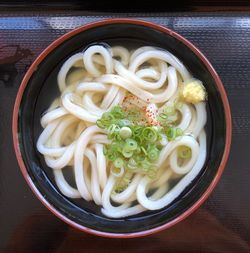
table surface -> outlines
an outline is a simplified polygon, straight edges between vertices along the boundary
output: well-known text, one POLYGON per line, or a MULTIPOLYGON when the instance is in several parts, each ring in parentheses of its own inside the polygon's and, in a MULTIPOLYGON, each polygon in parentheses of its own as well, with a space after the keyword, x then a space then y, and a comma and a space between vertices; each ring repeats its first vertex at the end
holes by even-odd
POLYGON ((73 252, 189 252, 250 252, 250 157, 249 152, 250 130, 250 13, 242 12, 194 13, 190 12, 180 13, 149 13, 145 14, 131 13, 107 13, 88 11, 53 11, 47 12, 0 12, 0 252, 21 253, 43 253, 52 252, 56 253, 73 252), (65 224, 47 210, 31 192, 20 172, 13 149, 11 130, 12 112, 16 94, 21 81, 27 69, 36 56, 54 40, 63 34, 83 24, 108 17, 128 17, 139 18, 155 22, 170 28, 184 36, 200 49, 210 61, 221 77, 228 95, 233 117, 233 139, 230 157, 224 173, 217 187, 203 206, 184 221, 165 231, 144 238, 128 239, 113 239, 101 238, 78 231, 65 224))

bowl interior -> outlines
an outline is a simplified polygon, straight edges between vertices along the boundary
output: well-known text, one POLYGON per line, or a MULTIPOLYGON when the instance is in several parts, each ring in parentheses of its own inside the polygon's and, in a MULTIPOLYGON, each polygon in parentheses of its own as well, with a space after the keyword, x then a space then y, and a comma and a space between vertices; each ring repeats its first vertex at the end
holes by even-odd
MULTIPOLYGON (((215 81, 202 61, 185 44, 173 37, 163 32, 142 25, 134 24, 107 24, 104 26, 98 26, 77 34, 72 37, 67 39, 51 52, 47 56, 39 65, 28 82, 21 101, 18 123, 19 143, 23 159, 29 174, 38 190, 48 202, 69 219, 79 224, 99 231, 115 233, 126 233, 137 232, 151 229, 169 222, 179 216, 193 205, 207 189, 217 172, 224 151, 226 135, 226 123, 224 115, 224 110, 221 97, 216 85, 215 81), (54 183, 53 175, 51 169, 47 167, 42 156, 36 151, 36 142, 38 137, 42 130, 40 123, 41 116, 48 107, 54 98, 59 95, 57 84, 57 74, 60 68, 66 59, 73 54, 82 51, 88 44, 102 42, 112 45, 123 45, 130 48, 134 48, 147 45, 160 47, 168 50, 178 57, 188 68, 195 77, 203 81, 209 96, 207 108, 208 114, 208 121, 206 126, 208 145, 208 153, 205 165, 201 173, 172 204, 160 210, 156 211, 145 212, 136 216, 120 219, 110 219, 102 215, 99 208, 93 202, 87 202, 82 199, 77 201, 64 197, 59 191, 54 183)), ((68 173, 69 178, 72 173, 68 173)))

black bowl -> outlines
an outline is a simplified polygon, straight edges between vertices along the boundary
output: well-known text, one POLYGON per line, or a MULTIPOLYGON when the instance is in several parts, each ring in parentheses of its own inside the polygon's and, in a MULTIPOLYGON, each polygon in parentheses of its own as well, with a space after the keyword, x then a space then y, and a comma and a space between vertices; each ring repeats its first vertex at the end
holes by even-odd
POLYGON ((222 84, 214 69, 202 53, 183 37, 168 29, 155 24, 143 21, 128 19, 111 19, 88 24, 66 34, 55 41, 37 58, 28 71, 24 78, 17 95, 13 117, 13 136, 16 155, 23 175, 33 191, 45 206, 64 221, 84 231, 103 236, 114 237, 133 237, 146 235, 169 227, 184 219, 204 202, 220 178, 229 154, 231 139, 231 119, 228 101, 222 84), (62 195, 55 185, 51 169, 46 166, 43 158, 36 149, 36 141, 42 130, 40 123, 40 117, 54 98, 59 95, 56 78, 58 71, 65 60, 71 55, 84 49, 88 44, 102 42, 112 45, 138 46, 147 45, 160 47, 168 50, 178 57, 188 68, 193 75, 205 84, 209 97, 207 106, 208 116, 207 130, 208 136, 208 153, 206 162, 202 171, 199 175, 172 204, 158 211, 150 211, 131 217, 119 219, 111 219, 102 215, 99 209, 93 203, 82 200, 76 201, 69 199, 62 195))

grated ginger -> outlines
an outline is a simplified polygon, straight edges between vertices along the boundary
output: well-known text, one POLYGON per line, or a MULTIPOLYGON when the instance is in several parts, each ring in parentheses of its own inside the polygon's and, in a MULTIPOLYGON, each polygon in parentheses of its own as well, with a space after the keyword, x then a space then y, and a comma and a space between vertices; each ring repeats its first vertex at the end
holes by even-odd
POLYGON ((200 102, 205 101, 207 96, 205 88, 199 80, 192 80, 192 81, 186 84, 183 88, 182 93, 183 100, 189 103, 196 104, 200 102))

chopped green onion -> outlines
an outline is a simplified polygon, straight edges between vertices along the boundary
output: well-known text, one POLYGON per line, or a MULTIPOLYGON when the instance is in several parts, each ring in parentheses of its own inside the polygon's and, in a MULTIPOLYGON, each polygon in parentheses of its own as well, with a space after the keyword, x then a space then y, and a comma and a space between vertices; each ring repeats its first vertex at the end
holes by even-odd
POLYGON ((182 136, 183 134, 183 130, 180 128, 176 128, 176 136, 179 137, 177 136, 182 136))
POLYGON ((114 106, 111 111, 112 115, 116 118, 124 118, 125 116, 125 115, 121 107, 119 106, 114 106))
POLYGON ((107 159, 111 161, 115 161, 115 160, 117 156, 118 155, 113 152, 111 153, 112 152, 108 152, 106 155, 107 159))
POLYGON ((127 188, 131 181, 131 177, 133 172, 128 171, 124 171, 126 172, 124 173, 122 178, 119 180, 117 180, 117 182, 115 186, 114 193, 118 193, 122 192, 127 188))
POLYGON ((120 131, 120 127, 119 126, 115 124, 111 124, 108 128, 108 133, 109 131, 108 136, 108 138, 111 139, 116 136, 119 132, 120 131))
POLYGON ((152 164, 152 163, 148 161, 149 160, 145 158, 143 161, 141 161, 139 165, 142 169, 142 170, 146 172, 151 168, 152 164))
POLYGON ((106 155, 108 151, 107 152, 107 147, 105 145, 103 148, 103 154, 106 155))
POLYGON ((132 130, 128 127, 122 127, 119 132, 119 136, 120 134, 121 138, 126 139, 131 137, 132 135, 132 130))
POLYGON ((128 126, 132 123, 128 120, 126 119, 123 119, 119 120, 118 125, 121 127, 128 126))
POLYGON ((137 163, 143 162, 146 158, 146 155, 144 154, 139 154, 141 155, 133 156, 133 157, 137 163))
MULTIPOLYGON (((148 175, 150 178, 154 178, 156 174, 155 163, 159 157, 163 144, 160 143, 164 138, 169 141, 172 141, 179 136, 183 135, 182 129, 173 127, 178 118, 175 106, 167 106, 164 110, 158 117, 158 120, 162 126, 148 126, 145 120, 145 113, 143 110, 136 108, 128 108, 125 110, 120 106, 114 106, 109 112, 105 112, 100 119, 96 121, 97 126, 103 129, 107 130, 107 137, 111 140, 111 144, 104 146, 103 152, 107 160, 113 162, 113 173, 117 176, 122 171, 126 174, 129 170, 131 175, 135 171, 148 175), (139 126, 144 120, 145 124, 139 126)), ((180 154, 180 157, 189 157, 185 152, 180 154)), ((119 183, 114 189, 123 188, 119 183)))
POLYGON ((157 148, 153 148, 153 149, 148 150, 148 157, 150 161, 156 161, 159 157, 159 153, 160 153, 158 149, 157 148))
POLYGON ((123 159, 119 158, 117 158, 114 162, 114 166, 117 168, 122 168, 124 164, 123 159))
POLYGON ((116 132, 120 130, 120 127, 119 126, 115 124, 111 124, 108 129, 109 132, 111 133, 116 132))
POLYGON ((126 147, 128 151, 129 150, 133 151, 137 149, 137 142, 135 140, 131 139, 126 139, 125 149, 126 147))
POLYGON ((174 128, 168 128, 166 132, 166 135, 168 139, 168 141, 171 141, 175 139, 176 137, 176 129, 174 128))
POLYGON ((146 150, 142 145, 141 149, 145 155, 147 155, 147 151, 146 150))
POLYGON ((137 162, 132 158, 130 158, 128 162, 128 164, 132 166, 136 166, 137 164, 137 162))
POLYGON ((157 139, 157 132, 151 127, 148 127, 144 128, 142 132, 142 135, 147 141, 151 142, 155 142, 157 139))
POLYGON ((138 146, 134 152, 134 154, 140 154, 141 152, 141 148, 138 146))
POLYGON ((143 129, 143 127, 141 126, 133 126, 132 131, 133 129, 133 134, 134 136, 138 136, 142 134, 141 133, 143 129))
POLYGON ((128 165, 128 168, 133 170, 137 168, 137 162, 131 157, 128 162, 127 167, 128 165))
POLYGON ((143 140, 141 136, 133 136, 134 140, 139 144, 143 143, 143 140))
POLYGON ((115 118, 114 117, 111 113, 107 112, 105 112, 104 114, 103 112, 102 119, 105 121, 111 121, 115 118))
POLYGON ((168 117, 165 113, 161 113, 160 112, 159 117, 164 120, 168 118, 168 117))
POLYGON ((178 148, 178 157, 184 159, 186 159, 191 158, 192 152, 190 147, 182 146, 178 148))
POLYGON ((102 129, 106 128, 105 127, 105 126, 102 121, 103 120, 99 119, 96 121, 97 126, 102 129))
POLYGON ((133 151, 131 150, 126 149, 126 147, 124 147, 122 151, 122 155, 126 158, 128 158, 132 157, 133 153, 133 151))
POLYGON ((123 146, 122 143, 121 143, 118 141, 113 141, 111 145, 109 145, 109 148, 110 152, 116 152, 116 153, 120 152, 121 154, 123 146))

